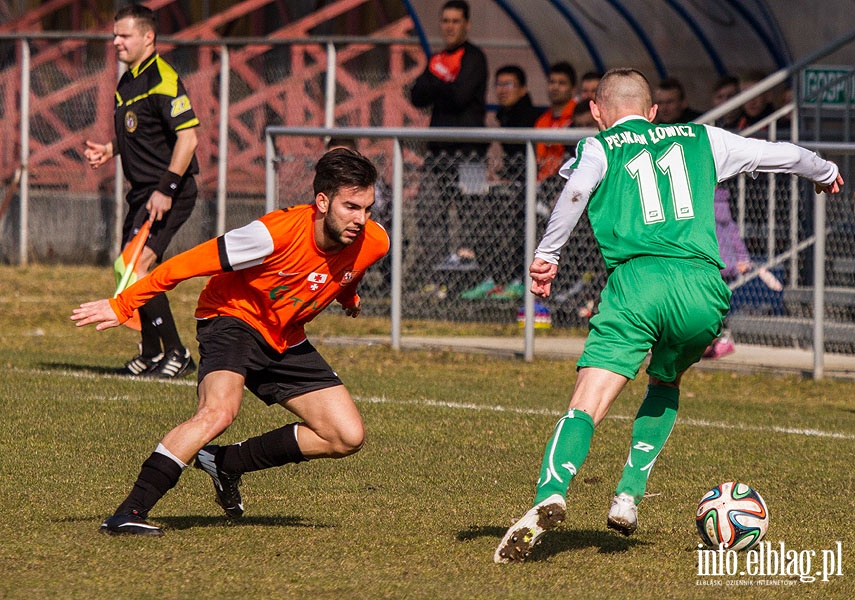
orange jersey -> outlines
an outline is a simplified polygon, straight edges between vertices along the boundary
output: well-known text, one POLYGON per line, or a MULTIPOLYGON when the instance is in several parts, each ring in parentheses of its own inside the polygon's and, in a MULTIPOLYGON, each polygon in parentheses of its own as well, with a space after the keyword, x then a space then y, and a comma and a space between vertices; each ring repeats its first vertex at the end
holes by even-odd
MULTIPOLYGON (((538 143, 535 148, 537 161, 539 167, 537 180, 540 181, 557 173, 565 160, 565 146, 560 144, 550 144, 538 143)), ((535 128, 565 128, 572 125, 574 112, 577 102, 571 99, 565 106, 558 117, 554 116, 551 108, 542 114, 535 123, 535 128)))
POLYGON ((245 226, 203 243, 167 261, 110 302, 120 321, 127 319, 133 311, 155 295, 173 288, 181 281, 198 276, 212 276, 200 295, 195 315, 199 319, 230 315, 242 320, 258 331, 273 348, 280 352, 306 339, 304 327, 335 299, 348 308, 358 303, 357 285, 369 266, 384 256, 390 247, 389 237, 383 228, 373 221, 367 221, 362 236, 336 253, 326 253, 317 247, 314 237, 315 205, 298 206, 272 212, 245 226))

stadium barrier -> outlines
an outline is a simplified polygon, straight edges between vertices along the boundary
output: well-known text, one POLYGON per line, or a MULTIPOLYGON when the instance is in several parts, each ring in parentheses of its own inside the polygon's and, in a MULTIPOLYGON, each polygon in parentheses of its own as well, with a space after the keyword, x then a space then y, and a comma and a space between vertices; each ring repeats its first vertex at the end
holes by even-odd
MULTIPOLYGON (((311 139, 320 150, 329 137, 353 139, 374 146, 386 144, 383 154, 393 160, 379 165, 385 183, 381 188, 377 219, 391 228, 392 248, 389 264, 369 275, 363 287, 368 306, 391 319, 391 346, 400 348, 401 319, 425 319, 498 325, 520 322, 524 325, 524 357, 533 358, 534 328, 547 310, 553 326, 586 327, 606 276, 588 223, 583 220, 566 247, 553 298, 538 304, 528 290, 527 263, 561 188, 561 181, 536 180, 535 143, 563 143, 569 147, 593 130, 485 129, 435 129, 270 127, 266 131, 267 165, 266 212, 311 197, 311 171, 314 154, 296 158, 292 149, 305 147, 311 139), (493 144, 486 156, 431 154, 424 145, 433 140, 493 144), (504 161, 498 144, 525 144, 525 161, 504 161)), ((733 310, 727 322, 737 342, 812 347, 815 357, 814 376, 821 377, 823 352, 855 353, 854 288, 848 259, 855 239, 855 216, 851 202, 815 194, 811 183, 784 175, 764 174, 755 179, 743 176, 721 184, 731 190, 731 211, 741 228, 756 268, 729 284, 734 291, 733 310), (761 266, 783 282, 783 290, 772 289, 759 278, 761 266)), ((805 143, 845 167, 855 152, 855 143, 805 143)), ((849 187, 840 196, 849 197, 849 187)))

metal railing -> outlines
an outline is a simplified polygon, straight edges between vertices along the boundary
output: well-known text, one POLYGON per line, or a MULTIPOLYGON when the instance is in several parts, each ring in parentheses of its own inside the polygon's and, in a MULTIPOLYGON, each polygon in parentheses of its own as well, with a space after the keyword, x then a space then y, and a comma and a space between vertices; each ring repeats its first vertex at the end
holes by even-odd
MULTIPOLYGON (((277 136, 318 138, 341 137, 356 139, 384 139, 392 141, 392 222, 391 271, 391 344, 394 349, 401 349, 402 323, 403 242, 402 233, 407 227, 405 216, 403 142, 419 142, 432 141, 524 143, 526 147, 525 176, 522 182, 525 201, 525 257, 533 256, 536 242, 535 235, 537 188, 534 144, 542 142, 570 145, 595 132, 591 130, 571 129, 560 131, 536 129, 456 129, 428 128, 416 129, 370 128, 268 127, 266 135, 267 158, 266 163, 267 175, 266 212, 279 208, 278 176, 276 171, 279 158, 274 141, 277 136)), ((768 261, 765 266, 772 267, 809 248, 813 248, 814 327, 813 331, 814 377, 818 379, 823 377, 823 357, 825 350, 824 325, 826 245, 826 196, 814 195, 807 202, 813 206, 813 219, 815 234, 802 239, 795 237, 793 245, 787 252, 768 261)), ((524 297, 525 324, 524 329, 524 360, 533 360, 535 337, 535 298, 527 292, 524 297)), ((812 149, 848 155, 855 154, 855 144, 814 144, 805 144, 812 149)), ((735 288, 746 284, 758 275, 754 273, 740 279, 730 287, 735 288)), ((791 196, 792 212, 798 210, 800 198, 797 192, 791 196)), ((529 288, 531 282, 527 279, 525 288, 529 288)))

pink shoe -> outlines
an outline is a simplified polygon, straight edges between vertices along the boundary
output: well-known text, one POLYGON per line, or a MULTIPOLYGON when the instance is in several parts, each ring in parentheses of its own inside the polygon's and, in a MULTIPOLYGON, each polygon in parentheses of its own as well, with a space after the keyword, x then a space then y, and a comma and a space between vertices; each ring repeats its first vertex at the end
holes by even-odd
POLYGON ((736 350, 733 343, 728 337, 722 337, 713 341, 713 342, 707 349, 702 356, 704 358, 717 359, 732 353, 736 350))

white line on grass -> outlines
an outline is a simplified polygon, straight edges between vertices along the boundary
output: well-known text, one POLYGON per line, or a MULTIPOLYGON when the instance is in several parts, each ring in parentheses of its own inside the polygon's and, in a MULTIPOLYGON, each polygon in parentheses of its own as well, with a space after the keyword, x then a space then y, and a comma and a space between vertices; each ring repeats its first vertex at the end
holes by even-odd
MULTIPOLYGON (((411 400, 393 400, 384 397, 358 398, 358 400, 367 403, 430 406, 460 410, 467 410, 501 412, 529 415, 562 416, 565 412, 552 409, 543 409, 512 407, 507 407, 499 405, 484 405, 431 400, 427 399, 411 400)), ((830 432, 814 429, 793 428, 776 426, 760 426, 707 421, 707 420, 677 417, 682 425, 730 430, 783 433, 783 434, 838 439, 855 440, 855 435, 835 432, 830 432)), ((611 414, 606 418, 620 420, 634 420, 632 416, 611 414)))
MULTIPOLYGON (((381 397, 355 397, 355 401, 371 404, 406 405, 426 406, 458 410, 484 411, 539 416, 561 416, 566 412, 553 409, 526 408, 431 400, 427 399, 397 400, 381 397)), ((855 435, 811 429, 726 423, 689 418, 679 418, 680 424, 697 427, 729 430, 761 432, 847 440, 855 440, 855 435)), ((140 382, 183 386, 187 387, 196 385, 195 379, 174 380, 147 378, 130 378, 126 376, 85 372, 78 372, 61 369, 31 369, 11 368, 12 372, 27 374, 48 374, 92 380, 100 378, 125 380, 134 379, 140 382)), ((611 414, 606 418, 620 420, 633 420, 632 416, 611 414)))

